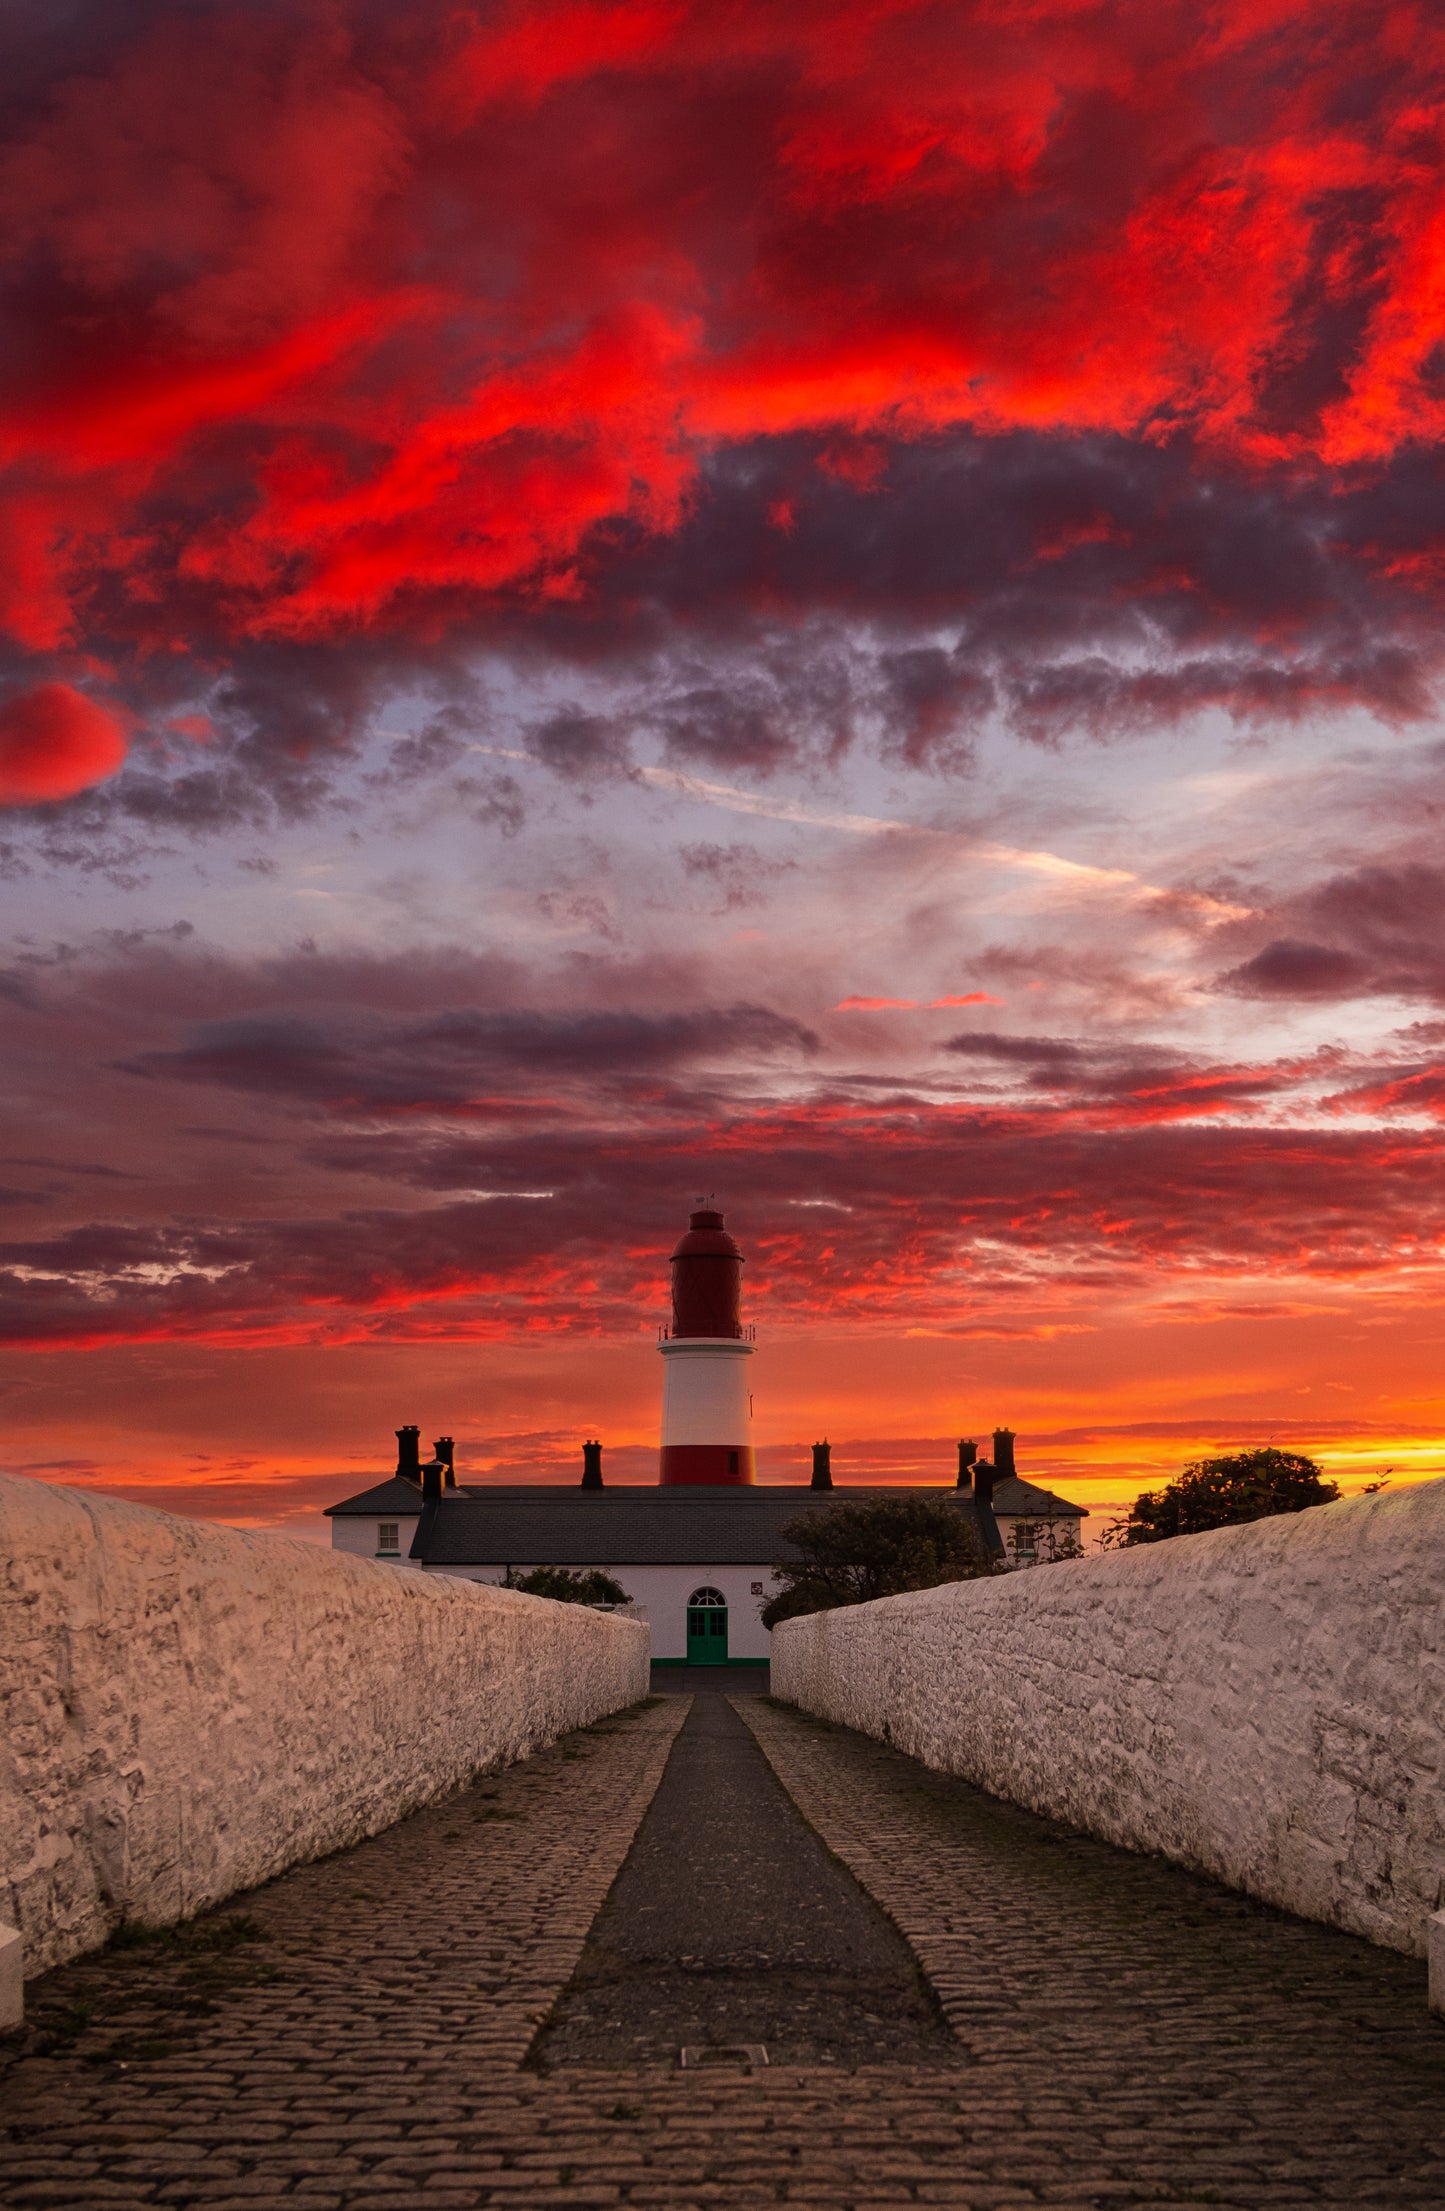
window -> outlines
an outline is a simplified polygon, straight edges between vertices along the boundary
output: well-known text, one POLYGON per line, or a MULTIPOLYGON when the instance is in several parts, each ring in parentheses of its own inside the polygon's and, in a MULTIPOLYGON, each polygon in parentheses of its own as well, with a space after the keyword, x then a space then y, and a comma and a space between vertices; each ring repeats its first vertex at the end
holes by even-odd
POLYGON ((720 1591, 710 1586, 703 1586, 694 1591, 688 1600, 688 1608, 725 1608, 726 1600, 720 1591))
POLYGON ((399 1555, 399 1523, 378 1523, 377 1546, 379 1555, 399 1555))

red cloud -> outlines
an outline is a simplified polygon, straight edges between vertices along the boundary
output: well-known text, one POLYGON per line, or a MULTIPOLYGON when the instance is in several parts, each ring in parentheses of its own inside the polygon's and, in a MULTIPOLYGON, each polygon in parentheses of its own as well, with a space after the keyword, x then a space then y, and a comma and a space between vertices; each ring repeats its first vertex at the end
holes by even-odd
POLYGON ((899 1326, 1009 1328, 1023 1303, 1073 1322, 1114 1296, 1174 1285, 1183 1301, 1265 1281, 1400 1285, 1445 1249, 1445 1194, 1436 1128, 1352 1126, 1314 1102, 1322 1079, 1376 1088, 1339 1107, 1439 1112, 1438 1035, 1425 1023, 1385 1060, 1326 1054, 1249 1066, 1126 1048, 1111 1029, 1097 1041, 970 1031, 874 1084, 816 1069, 822 1047, 794 1021, 756 1003, 631 1011, 607 1002, 529 1010, 476 1004, 498 985, 492 961, 470 954, 296 955, 254 966, 191 950, 185 934, 17 973, 11 1019, 25 1118, 40 1128, 60 1098, 73 1142, 89 1121, 95 1155, 70 1158, 70 1174, 101 1176, 54 1203, 58 1156, 12 1165, 0 1251, 0 1340, 61 1345, 173 1335, 273 1341, 459 1337, 559 1330, 650 1333, 662 1262, 690 1190, 715 1186, 744 1211, 755 1307, 775 1321, 854 1318, 874 1334, 899 1326), (170 1166, 200 1136, 206 1158, 178 1209, 170 1166), (266 1130, 264 1182, 248 1184, 248 1128, 266 1130), (31 1229, 17 1207, 36 1172, 31 1229))
POLYGON ((114 774, 125 758, 126 744, 120 724, 113 714, 65 683, 45 683, 13 696, 0 707, 0 805, 30 805, 69 797, 114 774))
MULTIPOLYGON (((1021 1303, 1047 1299, 1058 1315, 1096 1312, 1100 1300, 1186 1277, 1186 1289, 1264 1281, 1390 1284, 1434 1263, 1445 1232, 1434 1132, 1344 1133, 1130 1122, 1128 1112, 1093 1130, 1050 1109, 933 1109, 917 1101, 892 1111, 814 1106, 734 1118, 725 1136, 703 1135, 696 1121, 575 1133, 543 1109, 536 1134, 452 1135, 431 1145, 361 1136, 350 1164, 363 1175, 405 1166, 443 1202, 282 1218, 84 1223, 32 1240, 0 1243, 0 1341, 55 1347, 168 1338, 264 1342, 419 1341, 596 1331, 634 1337, 651 1329, 662 1263, 689 1168, 702 1153, 746 1192, 753 1309, 774 1324, 823 1319, 877 1330, 917 1325, 1006 1329, 1021 1303), (837 1216, 797 1210, 800 1193, 827 1199, 841 1190, 848 1204, 837 1216), (494 1190, 484 1201, 457 1192, 483 1182, 494 1190)), ((327 1154, 333 1170, 348 1163, 344 1139, 327 1154)))
MULTIPOLYGON (((850 995, 841 1000, 834 1011, 918 1010, 920 1001, 878 996, 850 995)), ((974 1005, 1002 1005, 1007 1002, 982 990, 960 995, 946 995, 928 1002, 928 1010, 936 1010, 974 1005)))
MULTIPOLYGON (((435 0, 398 13, 338 3, 276 11, 197 10, 164 23, 148 12, 108 65, 83 46, 13 123, 0 176, 0 265, 28 334, 0 375, 0 450, 11 469, 3 607, 14 634, 42 648, 76 635, 101 580, 134 615, 184 602, 228 635, 300 635, 447 618, 459 600, 520 591, 534 603, 585 588, 577 557, 600 530, 672 530, 695 500, 708 448, 779 432, 817 433, 832 473, 871 483, 879 441, 955 429, 1108 432, 1154 440, 1181 429, 1235 462, 1335 466, 1379 459, 1445 429, 1435 367, 1442 331, 1437 163, 1429 157, 1445 106, 1445 29, 1426 7, 1309 0, 1287 11, 1224 0, 1205 28, 1185 0, 1128 0, 1117 8, 817 0, 793 6, 519 0, 479 21, 435 0)), ((1097 516, 1043 540, 1045 555, 1124 542, 1097 516)))

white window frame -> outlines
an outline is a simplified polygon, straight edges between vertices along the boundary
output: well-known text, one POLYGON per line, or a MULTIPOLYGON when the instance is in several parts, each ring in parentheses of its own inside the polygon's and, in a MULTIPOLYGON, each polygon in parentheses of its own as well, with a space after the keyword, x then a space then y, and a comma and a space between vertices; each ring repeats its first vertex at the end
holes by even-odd
POLYGON ((385 1557, 400 1557, 400 1530, 398 1522, 382 1522, 377 1524, 377 1555, 385 1557), (391 1540, 387 1543, 388 1534, 391 1540))

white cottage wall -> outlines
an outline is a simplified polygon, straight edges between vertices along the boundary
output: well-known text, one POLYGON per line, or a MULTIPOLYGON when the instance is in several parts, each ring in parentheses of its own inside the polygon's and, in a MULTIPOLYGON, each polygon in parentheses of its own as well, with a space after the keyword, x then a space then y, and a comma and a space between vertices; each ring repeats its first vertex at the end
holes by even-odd
MULTIPOLYGON (((773 1589, 771 1564, 747 1566, 610 1565, 603 1569, 621 1583, 635 1602, 627 1617, 642 1620, 650 1629, 653 1658, 665 1660, 686 1658, 686 1612, 688 1599, 696 1589, 707 1585, 720 1591, 728 1603, 728 1654, 733 1659, 766 1660, 770 1655, 771 1637, 758 1616, 773 1589)), ((498 1584, 502 1580, 502 1567, 429 1568, 428 1571, 498 1584)), ((534 1568, 514 1561, 513 1571, 520 1576, 534 1568)))
POLYGON ((349 1555, 369 1558, 390 1557, 406 1563, 420 1517, 382 1516, 372 1519, 348 1515, 334 1515, 331 1520, 332 1549, 349 1555), (396 1554, 381 1553, 379 1546, 379 1532, 384 1520, 398 1527, 398 1548, 396 1554))

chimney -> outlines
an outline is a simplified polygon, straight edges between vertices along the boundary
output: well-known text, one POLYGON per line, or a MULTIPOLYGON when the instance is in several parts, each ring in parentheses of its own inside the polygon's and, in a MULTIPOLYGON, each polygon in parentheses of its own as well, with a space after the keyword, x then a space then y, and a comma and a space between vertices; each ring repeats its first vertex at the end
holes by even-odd
POLYGON ((973 1461, 973 1502, 975 1521, 988 1557, 996 1561, 1004 1557, 1004 1547, 993 1509, 992 1496, 997 1469, 986 1458, 973 1461))
POLYGON ((437 1457, 422 1464, 421 1471, 423 1509, 439 1506, 443 1493, 444 1462, 437 1457))
POLYGON ((1005 1428, 995 1429, 993 1436, 993 1462, 996 1475, 999 1480, 1015 1477, 1016 1473, 1014 1450, 1015 1432, 1005 1428))
POLYGON ((958 1444, 958 1467, 956 1488, 967 1495, 972 1489, 972 1470, 977 1458, 977 1448, 974 1439, 960 1440, 958 1444))
POLYGON ((433 1456, 444 1463, 444 1489, 450 1493, 455 1493, 457 1488, 454 1467, 454 1438, 447 1436, 436 1438, 433 1449, 433 1456))
POLYGON ((604 1486, 602 1472, 602 1446, 600 1440, 586 1440, 583 1445, 583 1470, 581 1487, 586 1490, 602 1490, 604 1486))
POLYGON ((831 1470, 831 1451, 829 1442, 825 1439, 812 1445, 812 1470, 811 1487, 815 1490, 831 1490, 833 1486, 831 1470))
POLYGON ((399 1428, 396 1432, 398 1451, 396 1475, 420 1484, 421 1479, 419 1449, 420 1426, 414 1424, 399 1428))

